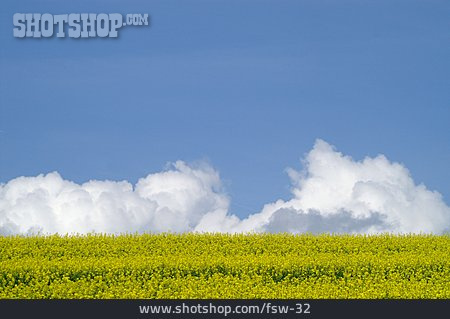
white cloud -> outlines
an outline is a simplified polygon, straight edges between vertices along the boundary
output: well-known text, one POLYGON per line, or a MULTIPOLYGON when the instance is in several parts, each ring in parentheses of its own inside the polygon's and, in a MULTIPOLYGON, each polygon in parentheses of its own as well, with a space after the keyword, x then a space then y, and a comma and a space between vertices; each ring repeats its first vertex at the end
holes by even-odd
POLYGON ((206 165, 191 168, 179 160, 167 171, 149 175, 139 180, 134 188, 129 182, 97 181, 90 181, 81 185, 65 180, 56 172, 34 177, 18 177, 0 188, 0 234, 33 233, 40 231, 44 233, 86 233, 91 231, 112 233, 149 231, 154 232, 169 231, 180 232, 193 230, 204 215, 226 213, 229 203, 228 197, 221 191, 221 185, 218 173, 206 165))
POLYGON ((261 212, 249 216, 242 220, 228 213, 229 199, 222 189, 219 174, 208 165, 190 166, 178 160, 169 170, 142 177, 134 187, 129 182, 91 181, 81 185, 65 180, 57 173, 28 177, 20 177, 0 186, 0 234, 33 233, 37 231, 44 233, 84 233, 93 231, 113 233, 128 232, 159 232, 163 231, 182 232, 187 231, 230 232, 266 231, 273 232, 312 232, 367 233, 388 232, 403 233, 412 232, 441 233, 450 229, 450 209, 443 201, 439 193, 427 190, 424 185, 416 185, 405 167, 397 163, 391 163, 382 155, 357 161, 336 151, 333 147, 321 140, 317 140, 313 148, 305 158, 303 171, 287 170, 292 182, 292 199, 285 201, 279 200, 264 206, 261 212))
POLYGON ((383 154, 373 158, 368 157, 361 161, 357 161, 336 151, 333 147, 324 141, 318 139, 313 148, 305 158, 303 171, 287 170, 293 185, 292 192, 293 198, 288 201, 280 201, 266 205, 260 213, 250 216, 239 225, 244 230, 255 229, 260 231, 321 232, 373 233, 384 232, 406 233, 411 232, 441 233, 450 229, 450 209, 443 201, 439 193, 430 191, 423 185, 416 185, 405 167, 397 163, 390 163, 383 154))

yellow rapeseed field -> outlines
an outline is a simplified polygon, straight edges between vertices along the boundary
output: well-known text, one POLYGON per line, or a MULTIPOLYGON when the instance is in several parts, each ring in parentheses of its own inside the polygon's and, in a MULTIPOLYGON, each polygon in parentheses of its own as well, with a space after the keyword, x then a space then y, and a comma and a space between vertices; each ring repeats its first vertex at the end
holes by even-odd
POLYGON ((450 237, 426 235, 388 235, 366 236, 356 235, 224 234, 187 234, 103 235, 68 236, 0 237, 0 298, 450 298, 450 237))

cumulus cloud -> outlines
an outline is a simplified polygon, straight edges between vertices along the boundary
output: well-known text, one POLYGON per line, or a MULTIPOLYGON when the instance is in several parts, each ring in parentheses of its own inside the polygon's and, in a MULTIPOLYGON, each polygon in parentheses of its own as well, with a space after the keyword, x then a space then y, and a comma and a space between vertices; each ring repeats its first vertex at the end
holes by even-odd
POLYGON ((241 222, 239 227, 243 230, 305 232, 370 233, 388 232, 401 233, 441 233, 450 229, 450 208, 443 201, 439 193, 430 191, 423 185, 416 185, 407 169, 399 163, 391 163, 383 154, 373 158, 368 157, 361 161, 355 161, 351 157, 343 155, 323 140, 317 140, 313 148, 304 159, 304 170, 300 172, 288 168, 288 173, 292 181, 292 199, 285 201, 280 200, 265 206, 261 212, 250 216, 241 222))
POLYGON ((382 232, 405 233, 442 233, 450 229, 450 208, 443 201, 440 194, 429 190, 423 185, 416 185, 407 169, 399 163, 392 163, 382 155, 357 161, 340 153, 324 141, 318 140, 303 161, 303 170, 299 172, 292 169, 287 170, 292 183, 292 198, 287 201, 279 200, 264 206, 262 210, 243 219, 228 213, 229 199, 222 188, 219 173, 207 165, 190 166, 181 161, 176 162, 170 169, 141 178, 135 186, 127 182, 91 181, 81 185, 65 180, 57 172, 33 177, 20 177, 0 186, 0 234, 55 233, 84 233, 93 231, 110 233, 133 232, 191 231, 206 232, 249 232, 378 233, 382 232))
POLYGON ((0 187, 0 234, 59 233, 74 233, 103 232, 110 233, 133 232, 157 232, 170 231, 177 232, 192 231, 204 216, 210 214, 224 214, 228 211, 229 199, 222 190, 219 174, 207 165, 191 167, 178 160, 169 170, 149 175, 141 179, 133 186, 129 182, 99 181, 94 180, 80 185, 64 179, 56 172, 34 177, 19 177, 0 187))

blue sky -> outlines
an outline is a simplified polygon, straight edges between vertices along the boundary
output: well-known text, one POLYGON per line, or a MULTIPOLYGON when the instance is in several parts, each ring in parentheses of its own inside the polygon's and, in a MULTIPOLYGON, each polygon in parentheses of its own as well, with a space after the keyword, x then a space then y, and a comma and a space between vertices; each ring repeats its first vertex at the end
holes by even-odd
POLYGON ((65 178, 78 182, 94 179, 128 180, 133 182, 149 173, 162 170, 166 163, 180 159, 187 161, 208 160, 220 173, 231 200, 231 212, 241 216, 257 211, 268 201, 289 197, 289 179, 284 172, 285 167, 301 168, 300 160, 312 147, 316 138, 324 139, 355 159, 384 154, 391 160, 403 163, 410 171, 415 181, 441 193, 448 204, 450 197, 450 89, 450 2, 430 0, 326 1, 220 1, 21 1, 3 0, 0 5, 0 184, 21 175, 32 176, 57 170, 65 178), (12 15, 17 12, 64 13, 90 12, 149 13, 152 26, 122 28, 118 39, 17 39, 12 36, 12 15))

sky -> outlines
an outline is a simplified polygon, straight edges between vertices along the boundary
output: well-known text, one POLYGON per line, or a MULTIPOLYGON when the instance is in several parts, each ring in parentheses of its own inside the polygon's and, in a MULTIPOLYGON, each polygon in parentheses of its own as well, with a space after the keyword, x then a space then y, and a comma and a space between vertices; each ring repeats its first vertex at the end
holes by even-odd
MULTIPOLYGON (((278 227, 275 213, 282 209, 327 211, 324 197, 318 205, 291 202, 296 199, 309 198, 307 184, 318 176, 334 184, 326 169, 315 170, 311 158, 345 157, 344 166, 363 166, 353 181, 367 182, 365 157, 381 161, 388 171, 392 168, 401 180, 394 189, 406 194, 427 194, 436 190, 443 197, 432 199, 437 208, 435 221, 449 213, 450 191, 450 58, 449 1, 425 0, 259 1, 255 0, 129 1, 21 1, 3 0, 0 6, 0 182, 4 185, 21 176, 33 177, 54 172, 48 179, 80 185, 93 180, 128 181, 131 187, 150 174, 165 178, 164 171, 189 176, 204 174, 212 178, 201 179, 199 190, 207 192, 207 199, 199 199, 206 214, 218 210, 237 219, 233 222, 240 225, 251 214, 262 214, 269 203, 284 202, 270 210, 271 226, 265 228, 278 227), (151 26, 121 28, 119 38, 65 39, 21 39, 13 37, 12 14, 21 12, 61 13, 149 13, 151 26), (293 177, 293 171, 309 173, 308 177, 293 177), (411 177, 413 186, 402 182, 411 177), (379 160, 382 153, 387 162, 379 160)), ((371 204, 359 211, 352 201, 337 206, 345 212, 335 218, 346 218, 349 213, 376 219, 378 215, 365 216, 364 210, 384 210, 371 204)), ((189 229, 202 227, 198 217, 185 219, 189 229)), ((132 201, 151 198, 160 204, 149 192, 132 201)), ((413 230, 408 223, 399 222, 399 229, 413 230)), ((387 176, 379 185, 391 185, 387 176)))

